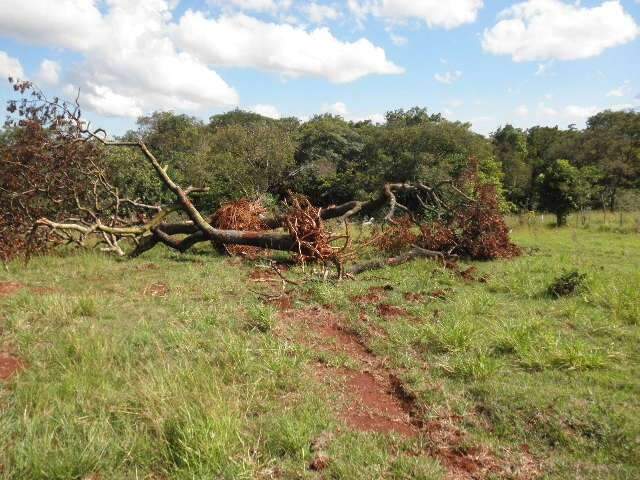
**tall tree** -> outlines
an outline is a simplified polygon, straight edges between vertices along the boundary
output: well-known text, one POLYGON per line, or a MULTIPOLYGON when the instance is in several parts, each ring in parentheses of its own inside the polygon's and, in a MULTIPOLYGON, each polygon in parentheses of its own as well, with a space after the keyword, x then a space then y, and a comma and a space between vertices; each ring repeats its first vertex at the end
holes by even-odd
POLYGON ((617 194, 621 188, 640 188, 640 112, 628 111, 604 111, 590 118, 587 123, 587 128, 584 133, 584 139, 579 160, 582 164, 595 165, 599 166, 603 173, 603 203, 612 210, 616 207, 617 194))
POLYGON ((507 195, 507 199, 513 203, 518 209, 526 208, 528 199, 530 192, 532 167, 527 162, 527 136, 524 131, 507 124, 506 126, 501 127, 492 134, 492 139, 498 161, 500 162, 504 175, 504 187, 507 195))

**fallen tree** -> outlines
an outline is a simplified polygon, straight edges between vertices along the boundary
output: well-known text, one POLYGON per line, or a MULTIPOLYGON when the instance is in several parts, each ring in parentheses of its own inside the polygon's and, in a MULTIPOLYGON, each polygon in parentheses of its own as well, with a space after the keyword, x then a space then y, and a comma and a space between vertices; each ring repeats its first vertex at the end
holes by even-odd
MULTIPOLYGON (((180 186, 141 139, 133 141, 110 140, 103 129, 93 129, 82 120, 78 99, 73 103, 48 99, 29 82, 14 83, 14 89, 22 93, 31 92, 30 98, 9 102, 9 113, 18 113, 18 120, 9 125, 32 133, 13 151, 5 151, 0 159, 10 175, 10 180, 1 188, 9 192, 0 196, 5 214, 0 225, 0 235, 21 241, 3 242, 5 259, 21 250, 29 253, 62 244, 73 244, 83 247, 98 247, 121 256, 138 256, 160 244, 180 252, 186 252, 198 243, 211 242, 221 253, 239 246, 292 252, 299 263, 319 262, 325 265, 334 264, 342 276, 344 262, 351 258, 348 220, 357 215, 372 215, 387 208, 382 222, 396 225, 396 213, 401 212, 421 227, 424 238, 426 230, 416 217, 416 208, 410 208, 398 200, 398 196, 411 197, 420 210, 443 224, 459 218, 462 210, 481 209, 478 202, 487 200, 474 194, 479 190, 450 180, 429 186, 423 182, 385 184, 367 200, 355 200, 325 208, 317 208, 302 196, 291 194, 280 215, 266 216, 259 207, 245 219, 229 218, 233 212, 221 210, 208 216, 193 204, 191 197, 204 189, 180 186), (99 161, 100 151, 112 148, 126 148, 138 151, 159 180, 174 195, 175 201, 171 205, 146 204, 143 199, 123 198, 109 180, 99 161), (345 234, 333 235, 326 229, 326 220, 338 219, 346 225, 345 234), (51 190, 52 177, 55 181, 56 191, 51 190), (33 172, 48 171, 44 176, 33 172), (43 202, 48 208, 38 208, 43 202)), ((406 259, 422 256, 429 250, 414 246, 406 259)), ((453 254, 457 245, 447 244, 447 255, 453 254)), ((489 207, 497 211, 497 202, 489 207)))

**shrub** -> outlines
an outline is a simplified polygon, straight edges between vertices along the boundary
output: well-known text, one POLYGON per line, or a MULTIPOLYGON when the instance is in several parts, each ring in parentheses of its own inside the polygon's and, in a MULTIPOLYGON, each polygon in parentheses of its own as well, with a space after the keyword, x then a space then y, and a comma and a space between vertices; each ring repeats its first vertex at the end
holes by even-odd
POLYGON ((559 277, 554 280, 547 290, 548 294, 557 298, 574 294, 584 286, 586 279, 586 275, 576 270, 572 270, 564 273, 559 277))

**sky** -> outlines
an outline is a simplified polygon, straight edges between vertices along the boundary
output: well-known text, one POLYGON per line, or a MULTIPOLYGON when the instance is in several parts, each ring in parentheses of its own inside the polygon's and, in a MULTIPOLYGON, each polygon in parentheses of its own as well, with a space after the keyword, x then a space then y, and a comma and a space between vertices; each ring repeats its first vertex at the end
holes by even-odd
MULTIPOLYGON (((535 125, 584 126, 586 118, 603 109, 640 109, 640 0, 264 0, 0 0, 0 76, 32 80, 48 95, 75 98, 78 91, 86 118, 115 135, 135 127, 136 118, 158 110, 185 113, 207 120, 211 115, 240 107, 275 118, 294 116, 305 120, 318 113, 336 113, 348 120, 383 122, 385 111, 420 106, 449 119, 470 122, 474 131, 487 135, 506 122, 524 128, 535 125)), ((0 103, 14 96, 8 83, 0 83, 0 103)))

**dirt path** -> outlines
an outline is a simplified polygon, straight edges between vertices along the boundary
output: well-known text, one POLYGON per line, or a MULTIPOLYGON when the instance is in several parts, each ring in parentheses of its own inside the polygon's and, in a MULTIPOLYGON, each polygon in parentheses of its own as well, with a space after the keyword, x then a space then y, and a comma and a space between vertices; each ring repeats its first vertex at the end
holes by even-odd
POLYGON ((435 420, 425 421, 415 397, 405 387, 396 372, 387 366, 385 360, 374 355, 357 334, 345 328, 338 315, 325 308, 319 307, 296 310, 289 307, 280 311, 280 323, 285 335, 293 336, 293 340, 312 348, 331 358, 340 357, 347 359, 350 368, 318 363, 314 367, 317 378, 338 393, 342 400, 336 407, 336 413, 348 427, 356 431, 386 434, 396 434, 409 439, 420 437, 428 447, 420 453, 436 457, 445 468, 449 479, 484 479, 491 476, 525 479, 536 478, 540 470, 529 453, 520 454, 516 463, 504 461, 485 447, 467 447, 468 440, 459 425, 463 419, 453 415, 435 420))

